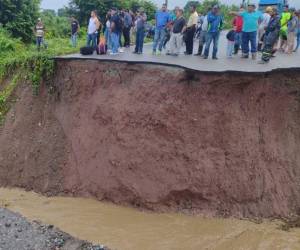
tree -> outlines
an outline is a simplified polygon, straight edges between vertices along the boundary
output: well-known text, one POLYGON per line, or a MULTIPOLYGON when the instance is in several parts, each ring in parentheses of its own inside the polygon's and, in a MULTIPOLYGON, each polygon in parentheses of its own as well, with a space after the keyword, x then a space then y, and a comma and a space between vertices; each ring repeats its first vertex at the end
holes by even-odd
POLYGON ((143 7, 148 16, 149 20, 153 18, 156 10, 156 6, 151 1, 147 0, 84 0, 86 1, 78 0, 71 0, 71 1, 68 7, 68 13, 76 16, 80 23, 84 25, 88 22, 89 17, 92 10, 97 10, 99 16, 104 19, 108 10, 113 7, 120 9, 124 8, 125 9, 130 9, 135 11, 141 7, 143 7))
POLYGON ((27 42, 31 41, 33 33, 32 30, 38 17, 39 13, 40 0, 0 0, 0 23, 15 37, 20 38, 24 41, 27 42))

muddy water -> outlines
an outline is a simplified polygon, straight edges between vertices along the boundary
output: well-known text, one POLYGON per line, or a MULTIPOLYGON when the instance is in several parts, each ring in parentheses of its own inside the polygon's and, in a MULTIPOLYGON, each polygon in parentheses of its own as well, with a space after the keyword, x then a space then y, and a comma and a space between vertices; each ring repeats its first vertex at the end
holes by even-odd
POLYGON ((290 232, 285 232, 277 229, 279 222, 265 222, 261 224, 256 224, 251 222, 232 219, 210 219, 199 217, 194 217, 176 214, 157 214, 142 212, 89 199, 56 197, 52 198, 47 198, 31 192, 26 192, 19 190, 0 189, 0 206, 5 206, 13 211, 18 212, 32 220, 39 220, 45 223, 54 225, 66 232, 81 239, 104 244, 114 249, 142 250, 195 249, 209 249, 232 250, 237 249, 246 250, 251 250, 300 249, 300 230, 293 230, 290 232))

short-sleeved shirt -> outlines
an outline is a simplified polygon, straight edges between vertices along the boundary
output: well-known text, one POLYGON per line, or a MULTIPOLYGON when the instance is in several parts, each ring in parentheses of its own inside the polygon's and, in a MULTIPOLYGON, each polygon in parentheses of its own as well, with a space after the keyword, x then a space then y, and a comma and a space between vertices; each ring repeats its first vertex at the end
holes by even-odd
POLYGON ((157 11, 155 16, 156 20, 156 27, 159 28, 164 28, 167 24, 167 23, 171 21, 171 17, 169 12, 165 11, 163 11, 159 10, 161 11, 157 11))
POLYGON ((186 24, 186 21, 184 17, 183 16, 179 18, 177 18, 174 22, 173 29, 173 33, 177 34, 182 32, 183 28, 186 24))
POLYGON ((71 25, 71 29, 72 35, 73 35, 78 32, 79 25, 78 21, 74 20, 75 21, 72 21, 71 25))
POLYGON ((196 11, 190 15, 188 22, 187 27, 192 27, 193 25, 197 25, 198 21, 198 14, 196 11))
POLYGON ((114 23, 114 29, 111 31, 115 33, 120 33, 122 28, 121 25, 121 21, 120 16, 116 14, 117 15, 113 15, 111 18, 111 23, 114 23))
POLYGON ((258 30, 258 22, 262 17, 262 13, 259 11, 251 12, 245 11, 240 14, 243 18, 243 32, 254 32, 258 30))

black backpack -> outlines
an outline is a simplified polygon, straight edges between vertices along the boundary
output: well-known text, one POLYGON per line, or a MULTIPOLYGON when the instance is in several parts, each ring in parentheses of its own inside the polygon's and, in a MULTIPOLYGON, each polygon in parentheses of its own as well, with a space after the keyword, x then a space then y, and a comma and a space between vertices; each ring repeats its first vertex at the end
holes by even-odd
POLYGON ((86 47, 81 47, 80 50, 80 54, 83 55, 92 55, 94 51, 94 48, 92 47, 84 46, 86 47))

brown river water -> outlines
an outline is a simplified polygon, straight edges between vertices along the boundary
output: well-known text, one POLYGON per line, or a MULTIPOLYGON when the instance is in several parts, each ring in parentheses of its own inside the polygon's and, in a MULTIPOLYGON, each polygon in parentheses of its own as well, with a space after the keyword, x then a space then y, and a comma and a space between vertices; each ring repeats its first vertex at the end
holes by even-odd
POLYGON ((47 224, 52 224, 73 236, 96 243, 104 244, 112 249, 127 250, 183 250, 191 249, 200 250, 204 249, 211 250, 270 250, 294 250, 300 249, 300 229, 294 229, 289 232, 278 229, 280 222, 265 221, 259 224, 244 220, 204 218, 199 216, 190 216, 179 214, 161 214, 138 211, 134 209, 118 206, 89 199, 57 197, 47 198, 32 192, 27 192, 16 189, 0 189, 0 206, 4 206, 11 210, 19 213, 31 220, 38 220, 47 224))

